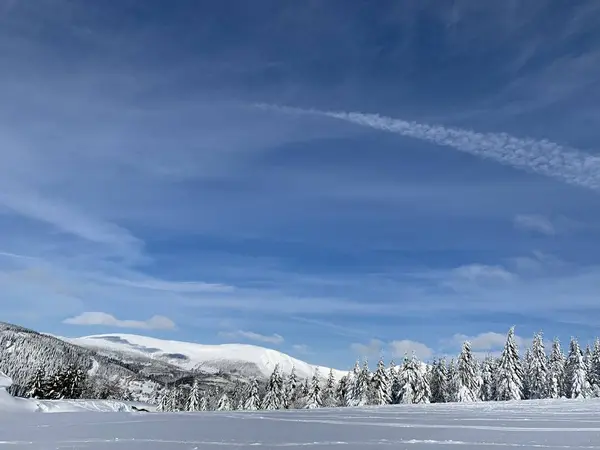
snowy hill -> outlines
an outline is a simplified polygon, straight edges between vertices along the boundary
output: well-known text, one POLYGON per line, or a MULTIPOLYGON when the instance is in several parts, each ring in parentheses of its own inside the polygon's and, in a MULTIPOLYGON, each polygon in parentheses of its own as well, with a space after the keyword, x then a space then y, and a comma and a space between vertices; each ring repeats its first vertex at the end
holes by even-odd
MULTIPOLYGON (((130 334, 105 334, 76 338, 62 338, 71 343, 101 352, 104 351, 116 358, 120 355, 134 355, 148 357, 175 365, 186 370, 199 370, 204 372, 215 373, 223 372, 227 373, 238 374, 243 377, 254 377, 267 378, 271 373, 277 363, 284 374, 289 374, 294 366, 299 378, 311 378, 317 368, 323 378, 328 376, 330 368, 312 365, 275 350, 265 348, 257 346, 239 344, 205 345, 187 342, 171 341, 130 334)), ((348 372, 334 370, 334 375, 338 380, 348 372)))

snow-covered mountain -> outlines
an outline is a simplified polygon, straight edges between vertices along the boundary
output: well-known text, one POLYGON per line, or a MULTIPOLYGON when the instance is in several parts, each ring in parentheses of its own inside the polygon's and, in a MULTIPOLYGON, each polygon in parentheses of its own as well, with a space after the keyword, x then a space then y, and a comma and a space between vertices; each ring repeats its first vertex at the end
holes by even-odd
MULTIPOLYGON (((185 370, 197 370, 210 373, 222 373, 237 374, 243 377, 254 377, 267 378, 272 372, 275 365, 279 364, 281 371, 286 374, 290 373, 294 366, 299 378, 308 378, 313 376, 314 372, 318 369, 320 375, 324 378, 328 376, 330 369, 326 367, 312 365, 275 350, 252 345, 236 344, 208 345, 186 342, 164 340, 143 336, 128 334, 104 334, 75 338, 62 338, 73 344, 92 349, 110 356, 121 359, 124 355, 148 357, 180 367, 185 370)), ((347 373, 334 369, 334 375, 338 380, 347 373)))

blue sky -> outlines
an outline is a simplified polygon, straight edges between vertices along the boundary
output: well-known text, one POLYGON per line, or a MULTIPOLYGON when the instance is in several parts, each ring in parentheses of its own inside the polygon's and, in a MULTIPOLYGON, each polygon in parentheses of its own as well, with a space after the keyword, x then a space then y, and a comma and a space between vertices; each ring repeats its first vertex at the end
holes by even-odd
POLYGON ((509 326, 515 325, 523 341, 542 328, 548 337, 592 339, 599 325, 600 156, 596 148, 599 135, 600 6, 592 0, 569 5, 557 2, 383 1, 287 1, 167 2, 155 0, 117 2, 0 0, 0 311, 2 319, 52 333, 73 336, 119 331, 206 343, 247 342, 276 348, 309 361, 345 368, 361 355, 395 357, 412 350, 424 358, 457 351, 462 340, 470 337, 477 352, 497 351, 509 326))

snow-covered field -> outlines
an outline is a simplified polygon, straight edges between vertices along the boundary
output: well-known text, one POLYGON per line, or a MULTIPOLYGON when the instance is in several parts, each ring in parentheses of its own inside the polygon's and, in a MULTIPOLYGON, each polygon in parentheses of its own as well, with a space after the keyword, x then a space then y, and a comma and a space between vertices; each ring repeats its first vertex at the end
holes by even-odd
POLYGON ((39 449, 101 449, 110 448, 155 450, 179 449, 308 448, 316 450, 340 447, 352 450, 365 450, 382 447, 397 449, 440 449, 447 446, 462 449, 490 449, 500 447, 518 447, 522 449, 600 449, 600 401, 530 401, 529 402, 396 406, 379 408, 223 413, 128 413, 0 414, 0 445, 10 448, 39 449))

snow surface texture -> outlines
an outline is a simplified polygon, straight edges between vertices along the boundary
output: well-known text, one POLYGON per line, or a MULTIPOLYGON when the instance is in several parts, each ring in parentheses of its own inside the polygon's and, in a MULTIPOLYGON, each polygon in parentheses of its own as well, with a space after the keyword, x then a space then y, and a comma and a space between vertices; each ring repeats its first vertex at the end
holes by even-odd
MULTIPOLYGON (((150 410, 155 408, 142 403, 113 401, 109 400, 40 400, 25 398, 17 398, 10 395, 6 390, 12 384, 12 380, 0 371, 0 421, 3 421, 6 413, 18 413, 41 412, 57 413, 66 412, 128 412, 132 411, 132 405, 141 408, 145 408, 150 410)), ((0 426, 0 445, 3 445, 3 428, 0 426)))
POLYGON ((226 413, 222 412, 194 413, 31 414, 0 415, 0 444, 12 449, 139 449, 149 450, 194 449, 291 448, 367 450, 377 448, 428 450, 448 448, 463 449, 495 449, 499 447, 517 447, 521 449, 600 449, 600 401, 542 400, 538 401, 462 404, 408 405, 385 407, 226 413))
MULTIPOLYGON (((106 334, 76 338, 60 338, 77 345, 94 349, 104 349, 124 353, 141 355, 161 360, 188 370, 199 369, 206 372, 230 371, 243 368, 249 365, 256 367, 262 376, 266 378, 270 376, 276 364, 279 364, 282 373, 289 374, 294 366, 298 378, 311 378, 317 368, 322 378, 328 377, 330 368, 312 365, 275 350, 257 346, 240 344, 207 345, 185 342, 164 340, 143 336, 127 334, 106 334)), ((334 377, 338 380, 348 372, 334 370, 334 377)))

